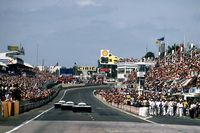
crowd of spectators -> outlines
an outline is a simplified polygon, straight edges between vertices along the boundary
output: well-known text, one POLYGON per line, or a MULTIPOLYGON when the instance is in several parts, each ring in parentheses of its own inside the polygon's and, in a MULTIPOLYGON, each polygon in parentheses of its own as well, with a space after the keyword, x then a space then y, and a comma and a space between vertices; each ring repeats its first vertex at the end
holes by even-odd
POLYGON ((188 92, 190 87, 199 87, 200 85, 200 80, 199 76, 200 68, 200 64, 199 53, 194 52, 192 58, 191 57, 178 57, 180 56, 171 57, 172 59, 165 58, 161 60, 158 60, 155 66, 156 67, 150 67, 150 69, 147 74, 147 76, 145 82, 145 88, 152 91, 165 92, 175 93, 178 92, 188 92))
MULTIPOLYGON (((107 102, 113 102, 117 104, 125 104, 132 105, 137 107, 141 107, 145 106, 149 107, 150 115, 161 115, 180 116, 189 115, 193 118, 198 116, 200 113, 200 98, 193 98, 184 100, 183 94, 189 92, 190 88, 194 87, 195 88, 200 88, 200 53, 198 49, 194 48, 187 51, 176 52, 163 57, 164 58, 158 58, 155 62, 155 66, 151 66, 148 70, 145 76, 145 82, 143 88, 144 88, 143 93, 139 95, 136 86, 134 89, 124 88, 116 88, 108 90, 101 90, 97 92, 99 94, 104 97, 107 102)), ((135 80, 136 74, 131 74, 131 78, 135 80)))
POLYGON ((19 75, 17 74, 1 73, 0 76, 0 99, 1 101, 10 100, 10 101, 15 100, 21 101, 21 100, 25 101, 30 101, 32 102, 42 100, 52 95, 56 92, 52 89, 49 89, 43 86, 48 81, 56 81, 56 78, 50 74, 46 72, 42 72, 37 69, 33 69, 29 71, 31 72, 29 73, 34 73, 34 75, 30 76, 31 75, 27 76, 26 74, 19 75))
POLYGON ((123 88, 111 88, 113 89, 105 90, 97 90, 95 93, 102 96, 108 103, 114 103, 118 105, 128 105, 138 107, 148 107, 149 109, 149 114, 152 115, 159 115, 178 116, 180 117, 185 116, 189 116, 192 118, 199 117, 200 113, 200 102, 193 102, 181 99, 175 96, 170 96, 170 99, 165 99, 162 94, 154 94, 144 93, 141 95, 140 95, 135 91, 133 89, 123 88))

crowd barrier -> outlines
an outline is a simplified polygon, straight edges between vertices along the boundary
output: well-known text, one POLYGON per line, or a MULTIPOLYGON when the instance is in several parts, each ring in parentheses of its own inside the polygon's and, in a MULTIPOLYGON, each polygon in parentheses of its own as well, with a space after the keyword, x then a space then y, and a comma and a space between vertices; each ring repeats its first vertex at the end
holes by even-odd
POLYGON ((62 87, 65 88, 69 88, 74 87, 72 88, 77 87, 83 87, 96 86, 103 85, 101 84, 92 84, 88 83, 84 84, 86 83, 76 84, 68 83, 70 84, 66 83, 66 84, 62 84, 62 87))
POLYGON ((2 116, 2 103, 0 101, 0 119, 2 116))
POLYGON ((139 116, 148 117, 149 115, 149 108, 147 107, 139 107, 139 116))
POLYGON ((121 104, 117 104, 112 102, 112 103, 106 101, 105 98, 100 95, 97 94, 96 97, 103 102, 112 106, 116 108, 122 109, 123 110, 127 112, 134 113, 132 114, 138 115, 144 117, 148 117, 149 115, 149 111, 148 107, 136 107, 128 105, 121 104))
POLYGON ((77 87, 84 87, 86 85, 84 84, 62 84, 63 89, 64 88, 77 87))

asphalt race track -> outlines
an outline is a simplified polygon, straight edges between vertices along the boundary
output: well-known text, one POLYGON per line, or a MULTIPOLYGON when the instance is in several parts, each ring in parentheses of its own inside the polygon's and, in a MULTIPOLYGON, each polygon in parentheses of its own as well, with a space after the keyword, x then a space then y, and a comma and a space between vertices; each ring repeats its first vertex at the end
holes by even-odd
POLYGON ((128 115, 111 108, 105 105, 98 100, 93 96, 93 88, 87 88, 85 89, 81 89, 71 90, 67 91, 65 96, 63 99, 63 100, 68 101, 72 101, 76 103, 83 102, 84 102, 92 106, 92 113, 83 113, 77 112, 75 113, 71 111, 63 111, 59 109, 53 109, 41 117, 35 120, 46 121, 112 121, 131 122, 140 122, 144 123, 146 122, 142 120, 135 117, 132 117, 128 115))
MULTIPOLYGON (((39 115, 33 119, 16 128, 8 133, 14 132, 19 133, 37 133, 41 132, 48 133, 80 133, 78 132, 85 133, 122 133, 126 132, 131 133, 155 133, 159 132, 166 133, 188 133, 186 132, 192 133, 194 132, 199 133, 200 129, 200 121, 198 120, 183 119, 163 117, 148 118, 153 122, 156 122, 156 124, 148 123, 148 122, 137 117, 132 116, 109 107, 105 105, 93 96, 93 90, 102 88, 100 87, 87 87, 85 88, 80 88, 69 90, 67 90, 62 100, 69 101, 74 101, 75 103, 84 102, 92 106, 92 113, 85 113, 77 112, 75 113, 71 111, 63 111, 60 109, 51 108, 39 115)), ((59 100, 57 97, 57 101, 59 100)))

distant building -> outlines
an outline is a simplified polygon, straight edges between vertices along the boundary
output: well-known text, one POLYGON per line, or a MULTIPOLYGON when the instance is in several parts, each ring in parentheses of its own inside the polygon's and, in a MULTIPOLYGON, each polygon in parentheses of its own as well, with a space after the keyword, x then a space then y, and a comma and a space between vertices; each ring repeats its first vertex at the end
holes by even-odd
POLYGON ((60 66, 56 66, 58 65, 54 66, 49 66, 49 71, 50 73, 54 73, 62 67, 60 66))
POLYGON ((49 67, 47 66, 37 66, 37 68, 41 71, 50 71, 49 67))
POLYGON ((131 74, 131 72, 136 71, 137 67, 137 64, 134 62, 119 62, 117 65, 117 80, 120 81, 126 81, 129 74, 131 74))

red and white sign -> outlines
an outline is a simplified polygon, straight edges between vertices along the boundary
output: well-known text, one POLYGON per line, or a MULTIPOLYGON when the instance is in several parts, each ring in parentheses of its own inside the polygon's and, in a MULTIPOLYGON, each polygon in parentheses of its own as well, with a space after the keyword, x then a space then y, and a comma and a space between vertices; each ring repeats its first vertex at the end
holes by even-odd
POLYGON ((12 59, 8 59, 8 64, 13 64, 13 60, 12 59))
POLYGON ((100 68, 99 71, 102 72, 110 72, 110 68, 100 68))

